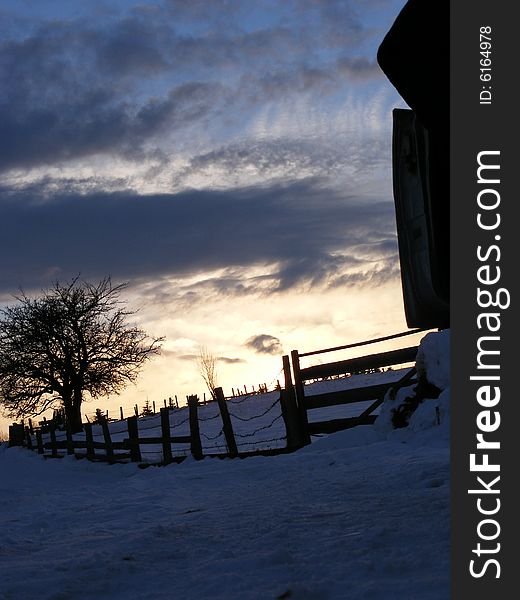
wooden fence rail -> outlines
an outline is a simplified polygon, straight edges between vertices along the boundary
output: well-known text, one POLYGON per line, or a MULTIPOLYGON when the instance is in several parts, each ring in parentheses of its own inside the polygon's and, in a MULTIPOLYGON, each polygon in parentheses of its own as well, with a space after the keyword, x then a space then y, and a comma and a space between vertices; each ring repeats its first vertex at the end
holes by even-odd
MULTIPOLYGON (((299 415, 298 424, 299 428, 298 435, 300 443, 309 444, 311 440, 311 435, 334 432, 364 424, 373 424, 376 418, 374 412, 380 405, 389 389, 409 383, 415 371, 415 367, 410 371, 398 382, 390 382, 307 396, 305 392, 305 381, 372 371, 385 367, 414 362, 417 354, 418 346, 412 346, 404 348, 309 367, 301 369, 299 352, 295 349, 291 354, 292 370, 294 377, 294 387, 297 410, 299 415), (308 416, 308 410, 328 407, 343 404, 350 404, 369 401, 375 401, 359 415, 352 417, 309 423, 308 416)), ((283 359, 284 372, 287 381, 290 377, 289 359, 286 355, 283 359)), ((311 352, 304 355, 308 356, 315 354, 311 352)))

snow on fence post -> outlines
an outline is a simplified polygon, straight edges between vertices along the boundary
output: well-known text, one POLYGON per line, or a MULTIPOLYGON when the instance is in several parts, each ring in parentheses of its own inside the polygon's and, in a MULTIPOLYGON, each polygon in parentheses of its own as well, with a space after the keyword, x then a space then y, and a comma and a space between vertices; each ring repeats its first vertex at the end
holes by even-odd
POLYGON ((285 424, 286 430, 287 448, 294 449, 305 445, 304 436, 296 402, 294 389, 292 379, 289 358, 288 354, 282 357, 284 376, 285 380, 284 385, 284 390, 280 389, 280 401, 283 419, 285 424))
POLYGON ((113 459, 114 455, 113 447, 107 420, 106 418, 102 418, 100 421, 104 439, 105 449, 106 455, 108 459, 113 459))
POLYGON ((223 425, 223 429, 230 457, 236 457, 238 454, 238 450, 227 405, 223 392, 222 387, 218 387, 214 390, 221 415, 223 425))
POLYGON ((305 398, 304 385, 301 377, 300 368, 300 362, 298 350, 293 350, 291 353, 292 364, 294 377, 294 387, 296 398, 296 403, 299 415, 301 426, 301 442, 305 445, 310 444, 311 442, 308 425, 308 421, 307 412, 305 404, 305 398))
POLYGON ((191 453, 196 460, 199 460, 203 458, 202 444, 201 442, 198 418, 198 399, 197 395, 192 395, 187 398, 189 413, 189 419, 191 442, 191 453))
POLYGON ((170 431, 169 412, 168 408, 164 407, 160 409, 161 432, 162 440, 163 457, 164 463, 168 464, 172 462, 172 454, 170 438, 170 431))
POLYGON ((93 424, 89 423, 84 424, 84 428, 86 440, 86 454, 87 458, 91 459, 95 457, 94 443, 92 429, 92 425, 93 424))
POLYGON ((128 439, 130 450, 131 462, 141 462, 142 460, 138 436, 138 417, 134 415, 126 419, 127 423, 127 427, 129 439, 128 439))

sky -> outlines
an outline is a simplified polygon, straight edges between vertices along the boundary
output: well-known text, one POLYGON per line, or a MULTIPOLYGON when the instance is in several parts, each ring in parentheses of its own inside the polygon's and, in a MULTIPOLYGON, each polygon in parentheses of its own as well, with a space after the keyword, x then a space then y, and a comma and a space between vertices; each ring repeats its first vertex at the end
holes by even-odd
POLYGON ((4 0, 1 5, 0 70, 0 304, 8 304, 21 287, 28 295, 78 275, 93 282, 109 275, 115 283, 127 281, 126 301, 137 313, 133 319, 152 336, 165 336, 163 350, 121 396, 87 403, 84 413, 123 406, 126 413, 136 403, 205 392, 195 359, 202 346, 218 358, 219 381, 226 394, 239 387, 274 383, 281 378, 281 355, 297 348, 303 352, 406 330, 400 283, 391 170, 391 108, 406 106, 378 68, 375 58, 378 45, 405 2, 390 0, 109 0, 4 0))

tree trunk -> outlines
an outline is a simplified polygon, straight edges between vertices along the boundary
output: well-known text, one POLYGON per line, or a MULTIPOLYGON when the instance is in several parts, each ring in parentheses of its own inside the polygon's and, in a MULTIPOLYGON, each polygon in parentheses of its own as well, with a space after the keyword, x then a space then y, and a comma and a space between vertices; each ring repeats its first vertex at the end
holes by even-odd
POLYGON ((81 432, 83 429, 81 415, 82 391, 77 389, 75 389, 71 395, 63 398, 65 413, 68 425, 73 433, 81 432))

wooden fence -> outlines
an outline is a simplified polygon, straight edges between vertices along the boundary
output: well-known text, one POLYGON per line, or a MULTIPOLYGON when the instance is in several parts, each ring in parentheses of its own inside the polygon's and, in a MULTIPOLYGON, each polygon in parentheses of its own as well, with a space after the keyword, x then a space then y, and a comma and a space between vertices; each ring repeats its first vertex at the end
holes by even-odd
POLYGON ((382 368, 403 364, 415 363, 418 346, 411 346, 384 352, 302 368, 300 359, 303 357, 357 347, 419 333, 427 329, 418 329, 393 335, 343 346, 299 354, 296 349, 291 352, 292 373, 294 383, 291 379, 291 370, 288 356, 283 357, 286 394, 292 394, 291 409, 295 415, 288 438, 291 438, 296 446, 310 444, 311 435, 330 433, 364 424, 373 424, 377 416, 373 413, 382 403, 387 392, 391 389, 397 390, 400 386, 414 384, 415 364, 399 381, 347 389, 314 395, 306 395, 305 385, 308 381, 366 372, 374 372, 382 368), (357 416, 309 423, 308 414, 309 410, 339 405, 365 402, 373 400, 373 402, 357 416))
MULTIPOLYGON (((293 448, 287 445, 276 448, 239 452, 238 446, 227 401, 221 388, 216 388, 215 393, 215 401, 218 406, 227 451, 223 453, 203 453, 199 423, 200 419, 198 412, 200 404, 197 395, 188 396, 188 409, 189 435, 171 436, 170 415, 172 408, 164 407, 160 409, 160 436, 144 437, 139 435, 138 417, 134 415, 125 419, 127 437, 121 441, 113 441, 107 418, 101 418, 99 424, 102 430, 103 441, 94 440, 92 423, 83 423, 84 440, 75 439, 69 428, 65 430, 65 439, 57 440, 57 429, 52 421, 48 421, 43 427, 33 427, 31 422, 28 426, 13 424, 9 429, 10 445, 23 445, 47 457, 58 458, 68 455, 113 463, 130 461, 144 464, 141 448, 152 445, 161 447, 161 460, 149 464, 168 464, 174 462, 182 462, 187 456, 173 456, 172 445, 178 444, 189 445, 191 455, 197 460, 207 457, 232 458, 259 455, 271 455, 291 452, 293 448), (50 437, 50 441, 44 441, 44 437, 50 437)), ((273 404, 280 402, 282 415, 286 413, 284 396, 279 392, 279 397, 273 404)), ((285 435, 280 440, 286 441, 285 435)))
MULTIPOLYGON (((113 440, 107 418, 100 418, 103 441, 95 441, 91 423, 84 424, 84 439, 77 440, 68 429, 64 439, 57 440, 55 424, 51 420, 39 428, 33 428, 31 421, 28 426, 14 424, 9 429, 10 445, 23 445, 45 456, 60 457, 65 454, 110 462, 131 462, 143 463, 142 448, 151 445, 160 446, 162 459, 152 464, 166 464, 183 461, 187 457, 174 455, 171 448, 177 444, 189 445, 189 452, 198 461, 205 456, 238 457, 279 454, 294 451, 310 443, 312 435, 330 433, 364 424, 373 424, 376 418, 374 411, 379 407, 388 391, 414 382, 415 366, 408 370, 401 380, 311 395, 306 393, 306 382, 313 380, 376 370, 385 367, 414 362, 417 352, 417 346, 410 347, 302 368, 300 362, 301 357, 374 343, 391 337, 340 347, 299 354, 297 350, 292 351, 291 359, 286 355, 282 357, 284 387, 277 385, 279 396, 266 412, 247 419, 241 419, 230 413, 229 408, 234 399, 225 399, 222 388, 216 388, 214 401, 218 406, 218 413, 210 418, 220 418, 226 453, 204 453, 201 438, 198 409, 200 405, 198 397, 194 395, 188 397, 188 415, 189 435, 176 436, 171 433, 170 412, 176 409, 171 404, 160 409, 160 435, 149 437, 140 436, 138 416, 134 415, 126 419, 126 437, 122 440, 113 440), (266 415, 278 402, 281 411, 269 426, 261 426, 257 431, 269 428, 279 417, 283 419, 285 434, 283 447, 240 452, 231 416, 244 420, 253 420, 266 415), (358 416, 309 423, 307 411, 343 404, 352 404, 373 401, 358 416), (51 438, 44 442, 44 436, 51 438)), ((415 330, 395 337, 418 332, 415 330)), ((254 432, 239 437, 252 436, 254 432)))
POLYGON ((33 430, 37 443, 33 444, 33 437, 30 426, 24 428, 25 444, 28 448, 37 450, 39 454, 46 455, 49 450, 51 458, 62 456, 59 450, 66 450, 66 454, 93 460, 100 460, 110 462, 118 462, 125 461, 142 462, 141 445, 161 445, 163 458, 161 463, 168 464, 175 461, 179 462, 179 458, 172 455, 171 444, 189 444, 191 453, 195 459, 203 458, 199 429, 198 414, 198 396, 189 396, 188 401, 190 436, 171 436, 169 414, 171 409, 167 407, 160 408, 160 419, 161 435, 157 437, 139 437, 138 426, 138 417, 134 415, 126 419, 128 437, 121 441, 113 441, 107 419, 100 419, 100 424, 104 440, 100 442, 94 440, 91 423, 83 424, 85 440, 75 440, 70 430, 66 428, 66 440, 56 440, 56 428, 51 421, 46 427, 33 430), (50 442, 44 442, 42 436, 47 432, 50 436, 50 442))

